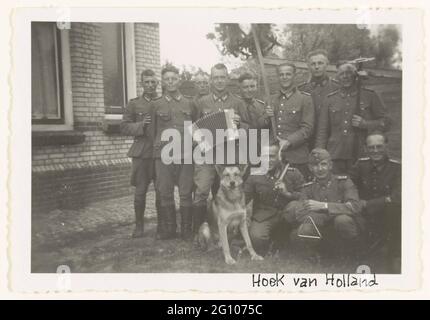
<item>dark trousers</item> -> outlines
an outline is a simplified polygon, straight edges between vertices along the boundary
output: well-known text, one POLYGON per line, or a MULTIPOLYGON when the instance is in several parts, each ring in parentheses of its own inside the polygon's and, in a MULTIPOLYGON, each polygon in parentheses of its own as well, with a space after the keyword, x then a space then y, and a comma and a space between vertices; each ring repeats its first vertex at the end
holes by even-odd
POLYGON ((150 158, 145 159, 137 158, 132 158, 132 164, 131 185, 135 186, 134 199, 135 206, 140 206, 144 211, 146 202, 146 194, 151 181, 154 181, 154 185, 156 180, 155 175, 154 159, 150 158))
POLYGON ((156 175, 157 176, 156 183, 156 189, 160 198, 161 206, 175 206, 174 197, 174 188, 177 184, 179 193, 181 207, 192 207, 193 175, 193 164, 164 164, 161 159, 155 159, 156 175))

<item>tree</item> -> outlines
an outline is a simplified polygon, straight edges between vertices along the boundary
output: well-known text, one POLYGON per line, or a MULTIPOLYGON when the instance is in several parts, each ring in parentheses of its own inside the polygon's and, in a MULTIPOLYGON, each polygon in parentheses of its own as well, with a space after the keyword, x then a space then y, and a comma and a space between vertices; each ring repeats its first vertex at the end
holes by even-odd
POLYGON ((327 50, 330 62, 335 63, 341 60, 351 60, 360 57, 375 57, 373 67, 387 68, 393 66, 394 58, 399 61, 399 52, 397 49, 400 38, 398 29, 392 25, 380 25, 375 35, 372 35, 370 30, 365 28, 358 28, 356 24, 352 25, 329 25, 325 24, 313 25, 307 25, 286 25, 284 31, 287 35, 287 40, 284 46, 284 58, 291 60, 305 60, 305 58, 310 51, 320 48, 327 50))
MULTIPOLYGON (((245 33, 239 24, 222 23, 217 25, 215 28, 215 33, 209 33, 206 37, 210 40, 217 41, 220 45, 220 50, 223 55, 231 55, 245 59, 252 57, 256 57, 257 55, 255 44, 252 34, 245 33)), ((274 33, 273 33, 271 24, 255 24, 257 34, 263 55, 265 55, 271 51, 274 46, 280 45, 274 33)))

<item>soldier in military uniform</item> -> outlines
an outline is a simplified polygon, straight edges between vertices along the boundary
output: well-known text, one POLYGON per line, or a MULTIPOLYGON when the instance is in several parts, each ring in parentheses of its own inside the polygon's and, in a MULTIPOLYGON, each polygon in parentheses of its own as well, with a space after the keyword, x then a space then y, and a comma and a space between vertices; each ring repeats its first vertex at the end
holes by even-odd
POLYGON ((321 242, 317 239, 332 238, 338 239, 335 243, 339 245, 337 249, 339 253, 344 253, 347 247, 350 254, 357 249, 357 242, 361 229, 362 223, 360 215, 361 207, 357 189, 351 180, 346 176, 341 176, 332 174, 332 164, 330 154, 324 149, 316 148, 311 151, 309 158, 309 167, 314 176, 314 180, 304 184, 302 198, 298 201, 293 201, 288 204, 284 218, 288 222, 296 229, 292 233, 292 237, 296 243, 302 243, 311 251, 316 250, 316 246, 321 242))
MULTIPOLYGON (((153 151, 153 137, 148 127, 151 122, 151 107, 150 103, 157 95, 156 90, 158 83, 154 71, 148 69, 141 72, 141 84, 143 88, 143 92, 142 96, 132 99, 126 107, 120 127, 123 134, 134 136, 134 141, 127 155, 132 158, 132 162, 131 185, 135 187, 134 199, 135 221, 135 227, 132 237, 142 237, 144 230, 144 215, 146 204, 146 195, 150 182, 155 180, 155 172, 152 155, 153 151)), ((156 195, 156 201, 157 215, 159 212, 159 200, 156 195)))
POLYGON ((270 128, 270 120, 268 116, 265 111, 265 102, 256 98, 258 91, 258 82, 256 76, 248 72, 246 72, 240 76, 238 80, 240 89, 240 98, 245 102, 248 112, 250 121, 249 128, 251 129, 270 128))
POLYGON ((255 250, 260 254, 264 255, 267 251, 271 241, 277 240, 276 234, 285 233, 285 230, 280 230, 282 227, 281 214, 286 205, 292 200, 296 200, 300 198, 304 179, 300 171, 292 167, 288 168, 283 180, 279 180, 281 172, 284 168, 279 158, 279 144, 273 144, 269 146, 263 146, 262 152, 268 154, 269 164, 267 174, 261 175, 251 175, 245 182, 244 187, 246 200, 246 204, 253 200, 251 221, 249 228, 249 233, 255 250))
POLYGON ((354 64, 344 63, 339 66, 337 76, 341 84, 341 88, 327 95, 320 112, 316 141, 316 147, 327 149, 332 157, 334 172, 340 174, 347 174, 357 159, 363 153, 364 141, 367 133, 376 130, 386 131, 389 126, 389 120, 387 116, 386 109, 380 97, 373 91, 363 87, 360 91, 357 85, 357 81, 358 74, 354 64))
MULTIPOLYGON (((240 128, 248 129, 249 125, 249 119, 246 107, 243 101, 232 94, 226 89, 229 81, 228 70, 224 64, 217 64, 211 68, 211 75, 210 79, 212 91, 209 95, 204 96, 197 101, 198 118, 205 116, 211 113, 228 109, 234 109, 235 113, 235 123, 240 128)), ((197 231, 203 221, 207 220, 207 198, 216 178, 215 161, 214 164, 196 164, 194 172, 194 181, 195 187, 193 205, 193 218, 194 232, 198 232, 197 231)), ((215 151, 214 154, 214 160, 215 158, 215 151)))
MULTIPOLYGON (((327 51, 322 49, 318 49, 310 52, 307 56, 307 63, 311 76, 308 81, 303 82, 302 84, 298 85, 298 89, 311 95, 315 109, 315 124, 318 123, 320 109, 324 100, 328 94, 339 88, 339 84, 336 80, 329 77, 327 73, 327 68, 329 64, 328 55, 327 51)), ((313 149, 315 144, 315 130, 313 136, 309 140, 309 145, 310 149, 313 149)))
POLYGON ((369 239, 369 247, 384 247, 387 249, 388 257, 391 261, 396 272, 400 272, 401 234, 401 166, 400 162, 389 158, 387 152, 387 138, 381 133, 374 132, 368 135, 366 141, 366 148, 368 157, 360 158, 353 167, 350 173, 351 178, 357 186, 362 203, 364 208, 363 213, 368 231, 369 239))
POLYGON ((165 94, 152 102, 153 112, 154 151, 155 165, 157 178, 156 183, 156 189, 159 194, 161 203, 160 210, 162 239, 167 239, 174 238, 176 234, 176 215, 174 197, 174 185, 178 185, 180 201, 181 227, 181 236, 185 241, 191 237, 191 215, 193 180, 193 165, 184 162, 185 157, 186 159, 185 151, 181 149, 179 153, 173 152, 173 158, 174 162, 169 164, 161 156, 162 149, 169 142, 161 140, 162 132, 167 129, 175 129, 180 132, 182 141, 181 146, 184 146, 184 121, 194 121, 196 117, 194 107, 191 99, 181 95, 178 89, 180 81, 179 72, 175 67, 167 67, 162 70, 162 80, 165 91, 165 94))
POLYGON ((274 116, 276 121, 277 131, 273 134, 280 142, 281 149, 286 160, 294 167, 300 170, 306 180, 310 175, 307 163, 309 151, 308 146, 308 141, 314 129, 314 117, 315 111, 310 94, 298 90, 295 84, 296 68, 294 64, 289 63, 285 63, 278 66, 277 71, 279 77, 281 89, 280 92, 274 95, 271 100, 271 105, 266 108, 266 114, 270 117, 274 116))

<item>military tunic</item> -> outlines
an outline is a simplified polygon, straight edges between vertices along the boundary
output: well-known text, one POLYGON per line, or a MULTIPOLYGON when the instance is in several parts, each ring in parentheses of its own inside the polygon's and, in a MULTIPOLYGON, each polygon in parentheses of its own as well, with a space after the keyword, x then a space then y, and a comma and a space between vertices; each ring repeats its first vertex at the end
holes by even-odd
MULTIPOLYGON (((324 100, 327 96, 329 94, 339 88, 339 83, 333 79, 332 79, 327 76, 319 80, 313 78, 299 85, 298 88, 301 91, 310 94, 312 98, 313 103, 315 110, 315 127, 317 126, 319 117, 320 110, 324 100)), ((315 145, 316 133, 315 135, 316 130, 314 130, 312 136, 309 140, 309 149, 312 150, 315 145)))
POLYGON ((302 84, 298 85, 298 89, 303 92, 305 92, 311 95, 315 109, 316 122, 318 119, 318 115, 324 100, 327 96, 329 94, 339 88, 339 83, 333 79, 332 79, 327 76, 320 81, 316 81, 318 79, 312 78, 308 81, 302 83, 302 84))
POLYGON ((375 130, 386 131, 389 127, 389 120, 386 113, 386 109, 382 101, 376 93, 370 89, 362 88, 360 99, 360 106, 356 109, 357 95, 358 91, 346 92, 343 88, 329 94, 325 100, 321 108, 317 130, 316 147, 327 149, 334 161, 339 160, 349 160, 354 161, 362 154, 364 142, 367 133, 375 130), (358 128, 352 127, 352 121, 353 115, 359 115, 366 121, 358 128))
POLYGON ((254 129, 269 128, 270 126, 270 120, 268 116, 265 111, 265 105, 266 105, 264 101, 257 99, 244 99, 243 97, 243 101, 245 102, 249 116, 249 122, 250 120, 249 127, 250 129, 254 129))
POLYGON ((289 141, 290 145, 284 154, 286 160, 292 164, 303 164, 307 163, 308 155, 308 140, 312 133, 314 126, 314 108, 311 96, 309 94, 301 92, 295 88, 289 93, 280 92, 274 95, 271 100, 271 105, 274 111, 277 128, 276 136, 289 141))
POLYGON ((369 158, 362 158, 357 161, 350 173, 351 177, 358 188, 360 198, 366 201, 366 205, 363 212, 369 231, 371 239, 384 238, 391 238, 398 243, 393 245, 393 250, 400 251, 401 215, 401 165, 399 161, 393 160, 387 157, 380 163, 376 164, 369 158))

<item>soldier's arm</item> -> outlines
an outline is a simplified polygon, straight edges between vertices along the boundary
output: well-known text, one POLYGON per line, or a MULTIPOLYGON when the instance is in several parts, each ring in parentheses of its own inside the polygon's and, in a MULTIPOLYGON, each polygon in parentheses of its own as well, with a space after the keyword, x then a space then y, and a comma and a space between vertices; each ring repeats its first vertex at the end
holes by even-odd
POLYGON ((315 109, 313 105, 312 98, 307 95, 303 97, 302 104, 303 102, 302 109, 302 117, 299 129, 288 136, 287 140, 290 142, 293 147, 298 146, 304 143, 312 134, 314 126, 315 118, 315 109))
POLYGON ((361 176, 360 174, 359 159, 351 168, 348 173, 348 174, 350 178, 357 187, 359 187, 361 184, 361 176))
POLYGON ((295 170, 288 175, 287 174, 285 179, 288 179, 292 182, 289 184, 287 184, 287 186, 291 186, 291 190, 287 190, 291 193, 291 199, 298 200, 302 198, 303 188, 303 186, 305 182, 303 175, 301 174, 299 170, 295 170))
POLYGON ((253 176, 251 176, 247 178, 244 184, 245 199, 245 203, 247 204, 252 200, 254 199, 255 189, 254 180, 253 176))
POLYGON ((120 129, 122 134, 130 136, 143 136, 145 133, 145 125, 142 121, 136 122, 135 105, 134 101, 130 101, 127 105, 123 115, 123 118, 120 124, 120 129))
POLYGON ((240 100, 238 100, 235 109, 238 114, 240 117, 240 122, 239 127, 244 129, 248 129, 249 128, 251 124, 251 120, 246 106, 244 102, 240 100))
POLYGON ((366 119, 364 123, 363 128, 369 131, 379 130, 384 131, 388 131, 390 127, 391 120, 388 116, 386 107, 379 95, 375 92, 372 91, 371 94, 371 106, 370 104, 372 114, 375 119, 366 119))
POLYGON ((356 187, 352 181, 347 177, 343 183, 343 191, 344 195, 343 199, 343 203, 331 202, 327 202, 327 210, 329 214, 333 216, 346 214, 347 215, 354 215, 360 213, 362 206, 360 202, 358 192, 356 187))
POLYGON ((327 145, 328 138, 329 132, 329 105, 326 101, 327 97, 322 105, 319 113, 319 117, 316 129, 316 138, 315 147, 320 148, 326 149, 327 145))
POLYGON ((265 111, 264 109, 259 115, 257 120, 257 124, 258 128, 262 129, 266 129, 270 128, 271 121, 270 118, 265 111))

